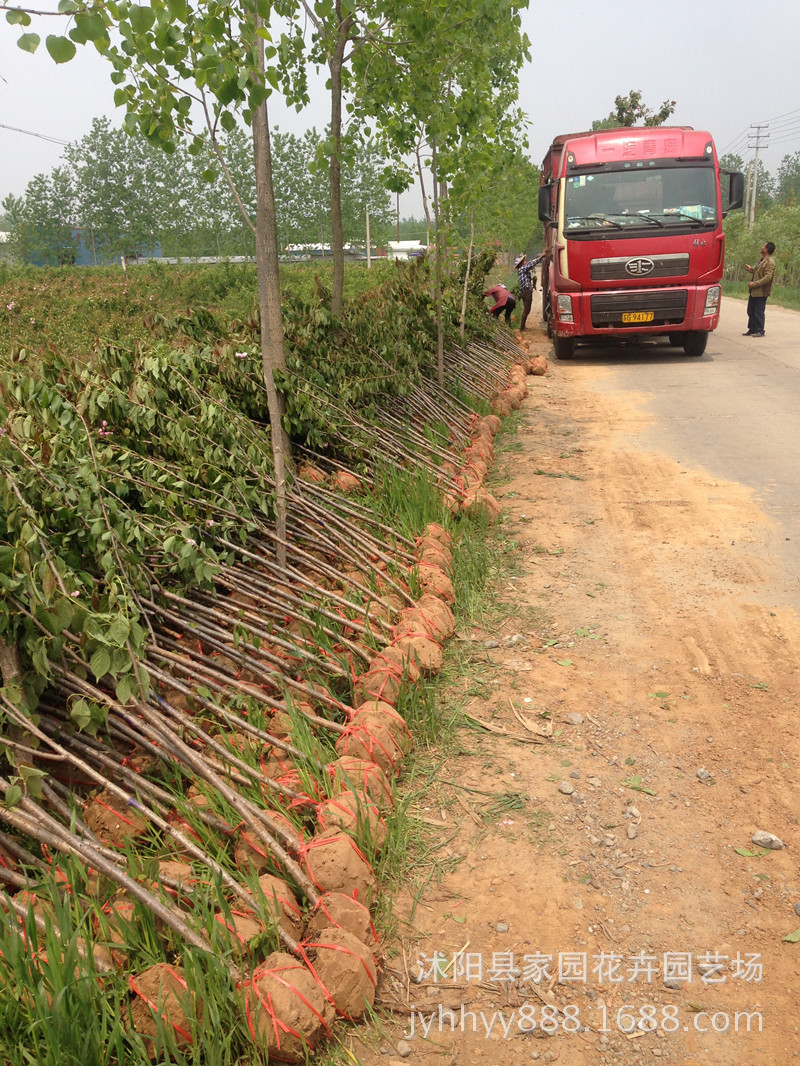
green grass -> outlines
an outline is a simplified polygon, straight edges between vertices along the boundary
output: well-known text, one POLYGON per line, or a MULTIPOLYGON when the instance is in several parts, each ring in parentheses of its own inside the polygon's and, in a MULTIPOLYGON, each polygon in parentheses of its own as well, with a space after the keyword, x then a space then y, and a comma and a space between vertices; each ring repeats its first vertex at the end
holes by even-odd
MULTIPOLYGON (((800 287, 789 287, 775 285, 772 290, 769 300, 769 304, 793 310, 800 310, 800 287)), ((746 300, 748 296, 747 281, 727 281, 723 281, 723 295, 738 299, 746 300)))

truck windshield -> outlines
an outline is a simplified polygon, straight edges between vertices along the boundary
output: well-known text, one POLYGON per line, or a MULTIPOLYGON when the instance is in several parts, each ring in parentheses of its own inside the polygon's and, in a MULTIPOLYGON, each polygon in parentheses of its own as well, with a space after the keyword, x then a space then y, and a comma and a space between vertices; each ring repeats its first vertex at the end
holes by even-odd
POLYGON ((570 175, 566 179, 565 211, 565 228, 570 231, 614 227, 662 227, 666 229, 677 225, 703 227, 717 224, 715 171, 710 167, 668 167, 670 168, 607 172, 592 174, 570 175))

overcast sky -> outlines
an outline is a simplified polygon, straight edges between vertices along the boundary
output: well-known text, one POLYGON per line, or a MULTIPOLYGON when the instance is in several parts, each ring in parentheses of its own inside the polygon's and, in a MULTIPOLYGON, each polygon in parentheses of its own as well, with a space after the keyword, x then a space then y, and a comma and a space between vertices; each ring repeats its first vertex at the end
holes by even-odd
MULTIPOLYGON (((645 103, 656 111, 666 98, 678 101, 671 122, 712 131, 719 152, 736 151, 746 159, 752 157, 753 124, 770 124, 762 133, 762 157, 773 174, 783 156, 800 150, 800 0, 772 0, 768 4, 745 0, 545 0, 531 0, 529 11, 523 13, 524 27, 532 43, 532 61, 520 70, 520 104, 529 116, 528 135, 531 159, 539 164, 553 135, 590 128, 591 122, 610 113, 616 95, 641 89, 645 103)), ((107 115, 118 125, 123 113, 114 107, 108 65, 87 46, 69 63, 56 67, 43 47, 33 57, 17 48, 18 28, 6 24, 0 21, 0 197, 23 194, 31 178, 58 165, 63 146, 41 138, 73 141, 88 133, 94 116, 107 115)), ((272 123, 285 131, 300 132, 315 125, 321 131, 327 120, 328 102, 322 89, 300 115, 282 108, 274 96, 270 104, 272 123)), ((400 213, 422 215, 418 197, 405 193, 400 213)), ((42 35, 57 31, 55 18, 34 27, 42 35)))

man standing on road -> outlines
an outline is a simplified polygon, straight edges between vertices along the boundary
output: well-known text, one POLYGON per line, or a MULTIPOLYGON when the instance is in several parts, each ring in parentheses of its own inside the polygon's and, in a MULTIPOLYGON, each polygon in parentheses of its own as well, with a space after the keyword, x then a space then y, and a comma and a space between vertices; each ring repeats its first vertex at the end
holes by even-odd
POLYGON ((536 276, 531 274, 533 270, 544 257, 540 255, 529 264, 524 253, 515 260, 514 265, 517 271, 519 281, 520 291, 523 306, 520 330, 525 331, 527 318, 531 310, 533 290, 536 286, 536 276))
POLYGON ((754 276, 748 283, 749 295, 747 308, 748 318, 748 330, 742 335, 762 338, 765 334, 765 308, 768 296, 770 295, 775 271, 775 263, 773 256, 776 245, 772 242, 766 242, 761 251, 761 260, 755 267, 745 264, 746 271, 754 276))

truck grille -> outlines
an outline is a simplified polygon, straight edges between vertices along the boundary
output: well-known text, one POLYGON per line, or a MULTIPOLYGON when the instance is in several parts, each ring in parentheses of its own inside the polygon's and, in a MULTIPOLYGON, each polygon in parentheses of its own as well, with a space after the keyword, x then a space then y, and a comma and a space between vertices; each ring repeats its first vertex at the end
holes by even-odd
POLYGON ((689 255, 684 253, 645 256, 630 256, 596 259, 591 260, 591 277, 593 281, 630 280, 635 277, 662 278, 666 277, 673 278, 685 277, 689 270, 689 255))
POLYGON ((687 291, 682 289, 669 289, 653 291, 633 291, 629 293, 605 294, 595 294, 591 296, 591 314, 592 326, 598 328, 637 328, 637 324, 623 323, 622 313, 641 311, 654 313, 654 318, 648 325, 680 324, 684 321, 687 303, 687 291))

